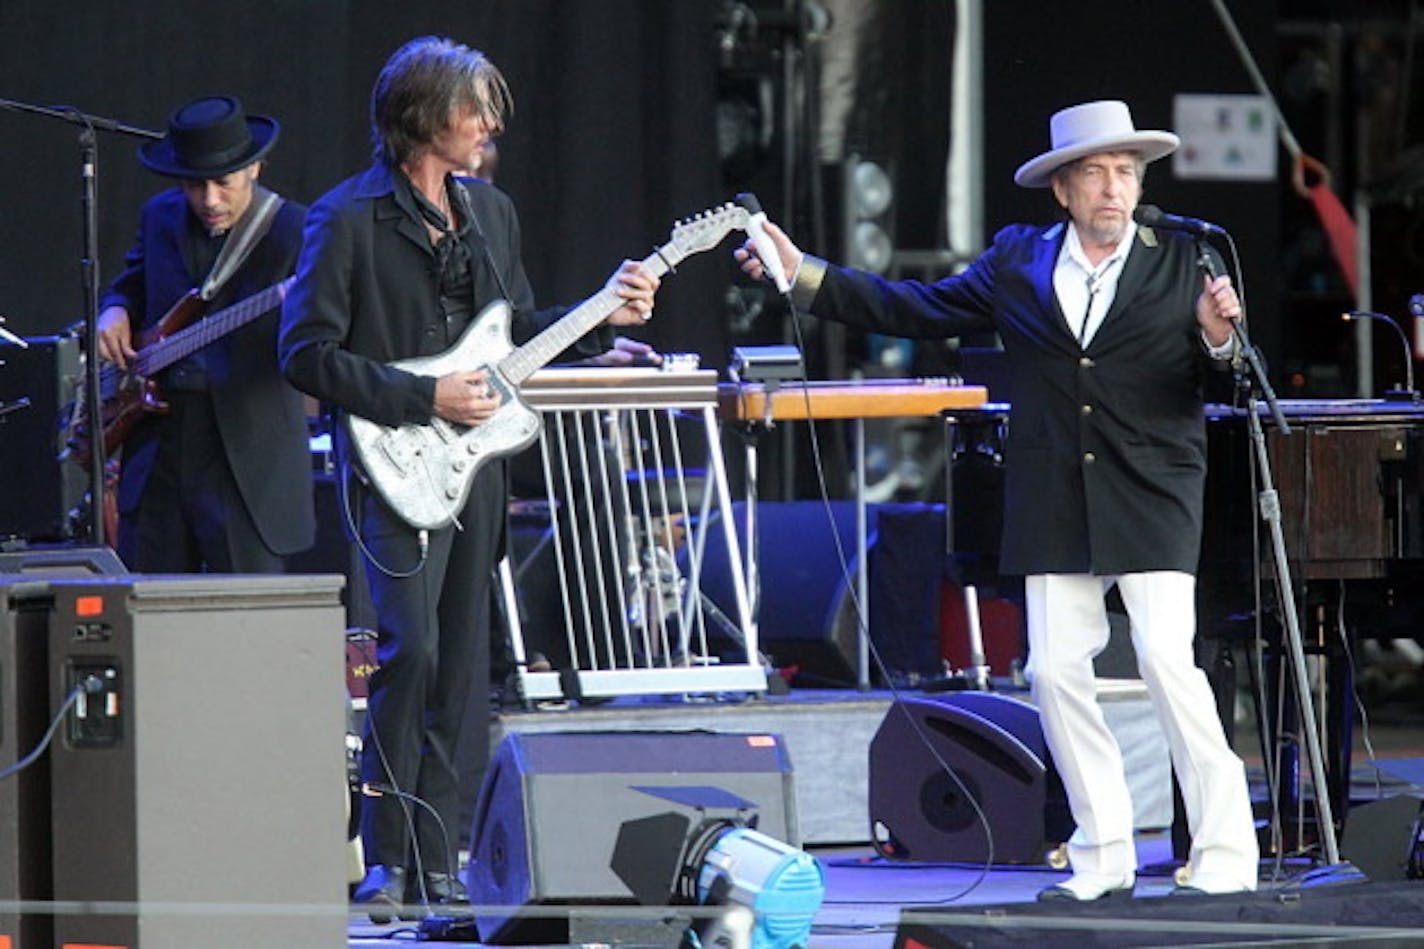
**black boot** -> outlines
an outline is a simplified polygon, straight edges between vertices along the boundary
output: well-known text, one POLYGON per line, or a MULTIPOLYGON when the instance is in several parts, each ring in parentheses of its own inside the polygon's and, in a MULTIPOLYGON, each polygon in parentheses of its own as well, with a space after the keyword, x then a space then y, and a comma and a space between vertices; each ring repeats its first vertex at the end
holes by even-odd
POLYGON ((365 876, 354 892, 351 902, 368 907, 368 916, 373 923, 382 924, 389 923, 398 913, 406 894, 406 871, 404 867, 373 864, 367 870, 365 876))
POLYGON ((428 871, 423 874, 424 892, 422 893, 419 881, 412 880, 406 884, 405 896, 407 903, 421 903, 451 905, 469 905, 469 897, 465 887, 458 877, 442 871, 428 871))

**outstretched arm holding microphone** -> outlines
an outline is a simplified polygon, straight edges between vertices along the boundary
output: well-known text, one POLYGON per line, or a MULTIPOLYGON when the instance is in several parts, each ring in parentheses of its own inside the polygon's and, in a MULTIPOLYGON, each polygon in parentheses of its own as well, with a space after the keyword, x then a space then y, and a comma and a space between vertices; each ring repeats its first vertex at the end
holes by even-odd
POLYGON ((1173 152, 1180 140, 1171 132, 1137 129, 1124 101, 1094 101, 1061 110, 1049 119, 1051 148, 1016 169, 1016 184, 1051 192, 1060 215, 1046 226, 1010 225, 963 271, 935 281, 891 280, 807 255, 771 220, 733 254, 745 273, 758 280, 779 263, 796 306, 812 315, 888 335, 932 340, 984 331, 996 331, 1013 369, 1014 387, 1007 445, 1001 573, 1024 575, 1029 646, 1027 673, 1050 750, 1062 776, 1077 829, 1067 846, 1073 875, 1041 892, 1040 899, 1082 901, 1132 894, 1136 870, 1131 805, 1120 752, 1096 705, 1093 660, 1109 640, 1105 592, 1117 585, 1134 627, 1139 666, 1164 725, 1174 769, 1181 778, 1192 838, 1185 893, 1229 893, 1257 887, 1258 850, 1243 764, 1227 744, 1207 677, 1194 665, 1195 573, 1200 547, 1206 462, 1201 384, 1206 363, 1227 353, 1242 306, 1228 276, 1203 276, 1189 219, 1134 220, 1148 164, 1173 152))

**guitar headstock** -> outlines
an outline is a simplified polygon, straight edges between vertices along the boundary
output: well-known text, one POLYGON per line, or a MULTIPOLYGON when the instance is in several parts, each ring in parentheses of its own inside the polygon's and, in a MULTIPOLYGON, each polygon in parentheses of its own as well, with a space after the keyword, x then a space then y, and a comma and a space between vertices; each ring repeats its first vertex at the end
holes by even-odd
POLYGON ((676 255, 672 263, 692 254, 712 249, 716 246, 732 231, 745 229, 750 216, 746 209, 730 202, 676 222, 672 230, 668 247, 663 249, 665 254, 670 247, 676 255))

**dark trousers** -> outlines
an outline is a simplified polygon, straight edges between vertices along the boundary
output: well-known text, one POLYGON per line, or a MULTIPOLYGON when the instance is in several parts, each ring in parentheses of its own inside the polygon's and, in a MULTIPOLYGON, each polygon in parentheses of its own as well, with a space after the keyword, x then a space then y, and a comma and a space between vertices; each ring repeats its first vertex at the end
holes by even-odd
MULTIPOLYGON (((131 510, 120 512, 118 554, 130 570, 145 573, 281 573, 285 562, 265 545, 235 483, 218 431, 214 405, 209 393, 169 392, 170 413, 145 420, 124 451, 156 452, 138 502, 131 510)), ((135 472, 125 472, 121 477, 133 477, 135 472)))
POLYGON ((456 752, 467 707, 486 712, 470 716, 484 727, 465 741, 465 753, 484 761, 488 756, 490 579, 504 532, 506 487, 503 463, 492 463, 479 471, 459 519, 463 529, 452 526, 429 532, 427 558, 420 568, 420 534, 402 521, 370 490, 353 488, 353 509, 359 512, 359 533, 366 550, 365 566, 377 620, 379 668, 370 678, 362 772, 364 782, 400 791, 362 800, 362 833, 367 865, 407 866, 420 871, 455 871, 460 807, 456 752), (414 795, 439 817, 438 822, 422 805, 401 796, 414 795))

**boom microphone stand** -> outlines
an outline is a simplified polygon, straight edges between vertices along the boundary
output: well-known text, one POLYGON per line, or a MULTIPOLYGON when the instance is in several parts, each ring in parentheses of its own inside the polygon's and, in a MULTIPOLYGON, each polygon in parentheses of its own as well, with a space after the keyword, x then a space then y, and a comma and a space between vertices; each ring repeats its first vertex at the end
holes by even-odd
POLYGON ((105 465, 100 389, 100 365, 97 340, 98 293, 97 182, 98 149, 96 131, 100 130, 142 138, 161 139, 162 134, 82 112, 67 106, 47 107, 0 98, 0 108, 31 113, 64 120, 78 126, 82 186, 83 242, 80 264, 86 334, 85 351, 85 414, 88 420, 90 459, 90 507, 89 532, 91 544, 99 545, 104 542, 103 511, 105 465))
MULTIPOLYGON (((1281 610, 1284 615, 1287 646, 1290 652, 1299 707, 1315 791, 1316 816, 1326 864, 1338 864, 1340 859, 1328 786, 1299 620, 1282 527, 1279 497, 1274 487, 1256 393, 1259 388, 1280 434, 1289 435, 1290 429, 1256 350, 1245 329, 1244 301, 1242 318, 1233 322, 1233 334, 1238 352, 1249 368, 1249 377, 1244 380, 1247 393, 1247 425, 1261 479, 1258 497, 1259 515, 1268 525, 1281 610)), ((1220 273, 1204 235, 1196 236, 1199 267, 1213 279, 1220 273)), ((1235 245, 1226 234, 1234 257, 1235 245)))

